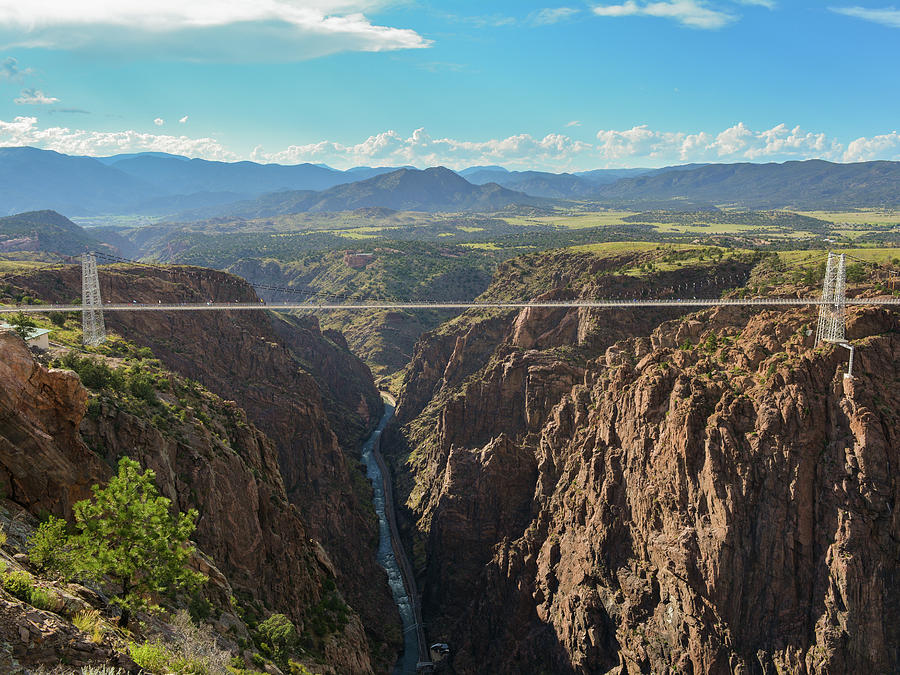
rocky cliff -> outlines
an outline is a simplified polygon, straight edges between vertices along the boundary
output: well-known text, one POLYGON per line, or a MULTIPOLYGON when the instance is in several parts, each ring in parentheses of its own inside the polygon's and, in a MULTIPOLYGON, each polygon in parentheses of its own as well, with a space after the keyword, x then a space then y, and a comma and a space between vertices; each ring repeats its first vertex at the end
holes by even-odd
MULTIPOLYGON (((107 314, 107 328, 151 349, 168 368, 197 381, 226 400, 234 400, 273 444, 286 496, 296 508, 309 536, 322 542, 335 567, 339 587, 364 621, 377 669, 388 669, 400 644, 399 622, 384 573, 374 560, 377 543, 376 520, 369 501, 370 490, 358 462, 358 444, 379 410, 380 400, 367 368, 349 352, 339 333, 322 332, 314 322, 278 318, 266 312, 236 312, 133 313, 107 314)), ((102 297, 113 302, 222 302, 255 300, 252 290, 245 282, 225 273, 195 268, 153 269, 134 266, 117 266, 100 271, 102 297)), ((8 278, 4 280, 36 297, 66 301, 77 295, 80 282, 77 268, 61 268, 8 278)))
MULTIPOLYGON (((417 563, 430 639, 451 643, 455 672, 656 673, 896 672, 900 666, 900 590, 897 584, 900 520, 895 511, 900 485, 893 469, 900 460, 897 313, 853 308, 847 329, 857 348, 856 379, 843 380, 847 352, 836 346, 814 349, 806 330, 816 322, 812 310, 746 311, 730 308, 672 318, 657 314, 525 311, 516 315, 462 318, 420 341, 400 395, 399 423, 385 443, 398 474, 399 501, 407 505, 406 533, 417 563)), ((599 284, 628 283, 616 276, 623 263, 600 262, 593 280, 564 289, 585 259, 542 259, 545 277, 557 275, 562 283, 549 293, 583 293, 599 284)), ((662 271, 644 276, 643 283, 659 292, 669 283, 662 271)), ((708 266, 679 272, 721 279, 723 270, 708 266)), ((506 270, 494 286, 518 284, 506 270)))
MULTIPOLYGON (((312 540, 297 510, 288 502, 273 442, 248 421, 242 409, 171 375, 158 405, 148 406, 152 419, 110 392, 94 391, 90 415, 85 415, 88 393, 73 371, 48 369, 36 361, 17 334, 0 330, 0 481, 7 498, 35 513, 47 511, 70 518, 72 503, 90 495, 90 485, 107 481, 118 458, 127 455, 156 472, 158 488, 180 510, 197 509, 200 515, 194 536, 200 548, 218 568, 205 568, 211 580, 206 591, 228 606, 232 592, 243 601, 289 614, 302 633, 336 571, 321 545, 312 540)), ((366 636, 358 616, 354 613, 340 634, 332 637, 334 648, 319 657, 340 672, 366 673, 372 670, 366 636)), ((63 644, 57 656, 66 656, 63 644)))

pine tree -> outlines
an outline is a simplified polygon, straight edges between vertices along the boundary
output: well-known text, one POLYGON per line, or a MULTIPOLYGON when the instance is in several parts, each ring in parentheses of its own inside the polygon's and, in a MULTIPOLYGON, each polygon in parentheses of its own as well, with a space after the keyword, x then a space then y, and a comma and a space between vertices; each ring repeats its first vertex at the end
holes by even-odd
POLYGON ((36 327, 36 324, 33 319, 23 312, 19 312, 10 317, 9 324, 19 335, 25 341, 31 333, 32 328, 36 327))
POLYGON ((104 489, 94 485, 92 499, 77 502, 73 508, 78 533, 73 539, 80 567, 91 576, 97 578, 109 577, 122 587, 117 601, 123 608, 120 625, 127 626, 131 611, 144 604, 147 594, 194 588, 206 579, 202 575, 187 568, 186 564, 194 550, 188 540, 194 529, 197 512, 193 510, 175 515, 170 512, 170 499, 160 496, 154 484, 155 473, 149 469, 141 473, 139 463, 126 457, 120 460, 117 474, 104 489))

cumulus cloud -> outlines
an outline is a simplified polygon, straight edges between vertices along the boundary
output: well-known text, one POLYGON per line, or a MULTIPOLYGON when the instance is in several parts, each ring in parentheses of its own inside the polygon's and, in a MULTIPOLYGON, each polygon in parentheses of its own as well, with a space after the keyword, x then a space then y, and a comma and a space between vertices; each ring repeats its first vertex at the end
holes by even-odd
POLYGON ((375 25, 362 13, 389 3, 380 0, 233 0, 226 2, 219 0, 161 0, 151 3, 140 0, 85 0, 75 3, 70 0, 0 0, 0 46, 40 47, 102 51, 128 51, 154 50, 168 58, 294 61, 344 51, 379 51, 427 47, 431 42, 410 29, 375 25))
POLYGON ((189 117, 190 116, 186 115, 181 118, 177 121, 181 124, 186 124, 189 118, 189 117))
POLYGON ((24 76, 32 74, 33 71, 29 68, 20 68, 17 60, 13 57, 7 57, 0 62, 0 81, 5 80, 16 81, 21 82, 24 76))
POLYGON ((568 19, 580 12, 578 8, 564 7, 556 8, 545 8, 533 13, 530 17, 530 22, 535 25, 551 25, 568 19))
POLYGON ((870 138, 859 138, 849 143, 843 157, 844 161, 852 162, 867 161, 877 159, 887 159, 900 160, 900 134, 894 131, 888 134, 880 135, 870 138))
POLYGON ((578 140, 557 132, 538 137, 526 134, 483 140, 434 138, 423 127, 406 136, 391 129, 351 144, 325 140, 268 151, 259 145, 249 155, 237 153, 213 138, 194 138, 184 135, 157 134, 134 131, 97 132, 58 126, 42 128, 35 116, 20 116, 9 122, 0 120, 0 146, 30 145, 69 154, 102 156, 126 152, 153 151, 224 161, 244 159, 291 164, 304 162, 325 163, 342 169, 358 165, 412 165, 420 167, 442 165, 457 169, 475 165, 499 164, 512 169, 537 169, 555 171, 634 166, 661 166, 693 162, 787 161, 814 158, 850 162, 880 159, 900 161, 900 136, 897 132, 858 138, 847 144, 820 132, 811 132, 782 124, 758 131, 741 122, 720 131, 659 131, 644 125, 622 130, 600 130, 592 143, 578 140))
POLYGON ((647 1, 627 0, 623 4, 594 6, 593 12, 600 16, 612 17, 635 16, 648 16, 671 19, 685 26, 700 29, 715 29, 720 28, 736 20, 736 16, 723 10, 710 7, 704 0, 679 0, 647 1))
POLYGON ((258 146, 251 157, 259 161, 284 163, 323 162, 336 167, 346 167, 362 164, 408 164, 426 166, 442 164, 455 168, 484 164, 501 164, 510 168, 536 168, 559 171, 589 168, 632 166, 657 166, 695 162, 780 161, 819 158, 835 161, 859 161, 871 159, 900 159, 896 134, 859 139, 847 146, 823 133, 806 131, 799 127, 780 124, 768 129, 754 130, 741 122, 721 131, 661 131, 642 126, 621 130, 600 130, 594 143, 579 141, 562 134, 549 134, 539 139, 525 134, 483 141, 471 141, 446 138, 433 139, 424 129, 418 129, 408 138, 392 130, 375 135, 358 144, 350 145, 326 141, 304 145, 295 145, 280 151, 268 152, 258 146))
POLYGON ((41 105, 52 104, 58 102, 58 98, 45 95, 41 90, 32 88, 27 88, 22 90, 20 96, 14 99, 15 104, 41 105))
POLYGON ((40 129, 37 118, 32 116, 19 116, 8 122, 0 119, 0 146, 31 146, 53 150, 65 154, 102 156, 126 152, 153 151, 227 161, 239 159, 236 155, 225 148, 213 138, 190 138, 186 136, 158 135, 129 130, 114 132, 99 132, 73 129, 57 126, 40 129))
POLYGON ((837 160, 842 158, 842 145, 835 140, 830 139, 823 133, 804 132, 800 127, 789 128, 783 124, 761 131, 753 131, 741 122, 717 133, 701 132, 692 133, 655 131, 644 125, 621 131, 612 130, 597 132, 598 153, 608 160, 626 160, 633 157, 642 157, 658 163, 714 161, 755 161, 765 159, 776 160, 818 158, 837 160))
POLYGON ((850 7, 833 7, 829 9, 834 12, 882 24, 889 27, 900 28, 900 10, 893 7, 878 9, 867 8, 856 6, 850 7))
POLYGON ((165 124, 165 120, 161 118, 158 117, 153 120, 154 125, 158 126, 162 126, 165 124))

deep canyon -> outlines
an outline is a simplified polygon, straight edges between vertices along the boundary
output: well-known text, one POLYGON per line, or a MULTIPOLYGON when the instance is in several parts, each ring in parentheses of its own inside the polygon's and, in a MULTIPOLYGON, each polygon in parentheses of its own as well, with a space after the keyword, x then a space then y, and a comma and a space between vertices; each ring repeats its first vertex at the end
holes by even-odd
MULTIPOLYGON (((846 351, 813 345, 814 309, 755 309, 724 307, 696 312, 669 309, 469 311, 422 335, 399 382, 397 414, 384 431, 380 446, 391 467, 403 543, 415 569, 428 642, 446 642, 452 648, 447 673, 890 673, 900 669, 900 517, 896 512, 900 450, 900 337, 897 311, 858 307, 850 309, 846 331, 856 347, 855 378, 845 380, 846 351)), ((123 454, 156 471, 161 491, 181 508, 198 508, 197 544, 236 593, 308 625, 323 599, 336 592, 348 607, 347 622, 318 647, 317 664, 336 673, 390 673, 403 647, 401 620, 384 571, 378 563, 378 524, 360 446, 382 416, 382 401, 371 374, 337 331, 321 330, 316 319, 255 312, 108 314, 109 329, 151 352, 172 377, 172 389, 202 387, 191 406, 210 423, 158 425, 85 389, 73 373, 42 365, 13 332, 0 332, 0 479, 7 499, 36 515, 44 511, 65 517, 123 454)), ((603 257, 577 252, 534 254, 502 263, 484 297, 589 298, 641 291, 666 297, 678 283, 703 283, 710 294, 730 293, 765 274, 757 255, 642 275, 623 273, 658 260, 652 250, 603 257)), ((155 270, 119 265, 100 276, 104 298, 153 302, 244 301, 256 298, 250 285, 227 273, 183 267, 155 270)), ((79 295, 79 269, 64 266, 6 276, 4 282, 49 302, 79 295)), ((818 288, 792 284, 768 289, 775 295, 813 296, 818 288)), ((876 292, 860 283, 854 295, 876 292)))

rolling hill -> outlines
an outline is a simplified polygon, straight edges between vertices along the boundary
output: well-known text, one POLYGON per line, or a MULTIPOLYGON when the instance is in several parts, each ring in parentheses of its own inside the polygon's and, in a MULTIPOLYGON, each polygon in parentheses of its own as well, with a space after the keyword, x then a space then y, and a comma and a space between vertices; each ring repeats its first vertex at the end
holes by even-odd
POLYGON ((490 183, 485 185, 474 185, 454 172, 444 167, 434 167, 425 170, 402 169, 361 181, 334 187, 324 191, 290 191, 268 194, 256 200, 243 202, 220 209, 207 209, 180 214, 179 219, 188 220, 204 217, 261 218, 300 212, 324 212, 343 211, 374 207, 411 211, 495 211, 513 204, 540 204, 543 200, 490 183))
POLYGON ((28 212, 0 218, 0 251, 36 251, 66 255, 78 255, 86 250, 108 247, 79 226, 55 211, 45 210, 41 211, 28 212))

